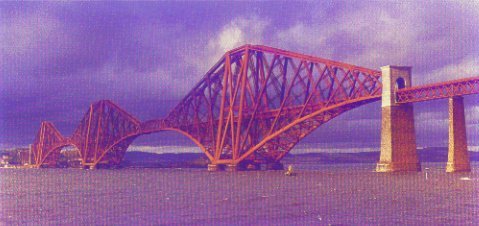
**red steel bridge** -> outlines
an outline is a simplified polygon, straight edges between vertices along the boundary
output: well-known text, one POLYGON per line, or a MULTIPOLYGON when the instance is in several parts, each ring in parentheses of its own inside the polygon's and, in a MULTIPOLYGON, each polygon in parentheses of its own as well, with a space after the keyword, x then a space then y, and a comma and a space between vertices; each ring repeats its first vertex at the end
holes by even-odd
MULTIPOLYGON (((92 103, 72 136, 64 137, 51 122, 43 122, 32 146, 32 166, 55 166, 62 148, 68 146, 73 146, 78 149, 82 165, 93 168, 99 164, 119 164, 132 141, 138 136, 163 131, 175 131, 184 135, 193 141, 205 153, 212 165, 230 165, 275 163, 280 161, 299 141, 320 126, 347 111, 365 104, 380 100, 382 96, 382 72, 348 64, 259 45, 245 45, 225 53, 221 58, 165 118, 142 122, 109 100, 104 100, 92 103)), ((423 86, 405 88, 396 91, 396 103, 407 103, 479 93, 479 76, 465 79, 423 86)))

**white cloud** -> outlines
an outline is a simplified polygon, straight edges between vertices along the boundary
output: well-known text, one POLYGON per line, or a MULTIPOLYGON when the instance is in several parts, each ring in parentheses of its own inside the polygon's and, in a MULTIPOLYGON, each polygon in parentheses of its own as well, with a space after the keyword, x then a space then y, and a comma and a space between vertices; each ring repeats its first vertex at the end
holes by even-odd
POLYGON ((294 51, 300 51, 310 54, 367 67, 379 69, 380 66, 389 65, 404 65, 413 66, 415 71, 430 71, 447 64, 457 64, 457 61, 466 61, 479 56, 479 45, 476 41, 479 37, 479 14, 463 5, 473 5, 478 3, 467 3, 463 2, 449 2, 423 3, 411 2, 403 2, 399 4, 379 4, 375 2, 358 4, 353 8, 343 10, 333 15, 329 15, 318 18, 314 17, 315 11, 311 10, 311 17, 318 22, 299 21, 291 26, 279 31, 276 36, 276 45, 294 51))
POLYGON ((182 53, 184 60, 191 65, 195 67, 201 76, 221 58, 225 52, 245 44, 263 44, 264 34, 264 29, 271 23, 267 20, 254 15, 249 17, 238 17, 233 19, 225 25, 207 41, 206 46, 199 51, 182 53))
POLYGON ((260 44, 263 39, 263 33, 265 28, 269 23, 269 22, 256 16, 251 17, 240 17, 233 19, 229 24, 225 25, 216 37, 209 41, 208 47, 211 51, 223 53, 234 48, 248 43, 253 44, 260 44))
POLYGON ((389 12, 381 10, 374 10, 378 13, 371 13, 374 7, 367 7, 360 10, 357 10, 339 15, 334 20, 329 23, 315 23, 307 24, 303 22, 299 22, 283 31, 278 32, 277 37, 279 44, 283 43, 287 48, 304 50, 311 54, 368 67, 374 67, 393 62, 401 63, 407 59, 408 52, 412 50, 419 28, 412 21, 401 15, 395 16, 389 12))
POLYGON ((333 52, 333 48, 328 48, 328 43, 326 42, 331 31, 332 27, 321 28, 319 27, 311 27, 301 22, 299 22, 287 29, 278 31, 276 35, 277 41, 276 39, 277 45, 283 48, 299 51, 308 52, 312 49, 319 50, 318 54, 322 57, 331 57, 333 52))
POLYGON ((479 55, 475 56, 470 56, 463 59, 459 62, 450 64, 440 68, 434 70, 423 75, 415 76, 413 78, 418 81, 416 85, 441 82, 463 78, 466 78, 474 76, 479 76, 479 55))

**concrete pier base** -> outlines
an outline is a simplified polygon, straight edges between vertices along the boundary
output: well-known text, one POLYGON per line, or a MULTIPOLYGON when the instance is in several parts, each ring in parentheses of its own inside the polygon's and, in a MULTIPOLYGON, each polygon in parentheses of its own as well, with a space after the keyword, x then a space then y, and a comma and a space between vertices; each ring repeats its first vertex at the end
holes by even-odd
POLYGON ((420 171, 421 167, 418 158, 416 148, 416 141, 414 123, 414 113, 412 104, 397 104, 396 101, 395 91, 404 88, 411 86, 411 67, 386 66, 381 68, 382 72, 383 85, 382 96, 382 112, 381 135, 381 148, 380 158, 375 171, 380 172, 413 171, 420 171))
POLYGON ((448 160, 446 168, 446 172, 470 172, 471 170, 469 157, 467 147, 467 142, 466 129, 464 108, 463 97, 454 97, 449 99, 449 135, 448 156, 448 160))
POLYGON ((239 165, 235 164, 228 164, 226 165, 225 166, 225 170, 231 172, 233 172, 241 170, 241 167, 239 165))
POLYGON ((208 164, 207 166, 207 170, 210 172, 214 172, 222 170, 222 169, 219 165, 215 164, 208 164))
POLYGON ((378 163, 376 166, 376 172, 408 172, 406 171, 414 172, 421 171, 421 167, 420 163, 378 163))
POLYGON ((464 164, 452 163, 448 162, 446 166, 446 172, 450 173, 459 172, 471 172, 471 169, 470 164, 464 164))
POLYGON ((381 147, 380 160, 376 168, 376 172, 416 171, 420 171, 421 167, 418 158, 416 148, 416 141, 415 137, 413 108, 412 105, 404 105, 400 106, 382 107, 382 120, 381 143, 381 147))
POLYGON ((252 170, 252 171, 256 170, 260 170, 260 165, 258 164, 249 163, 251 164, 247 164, 245 168, 247 170, 252 170))

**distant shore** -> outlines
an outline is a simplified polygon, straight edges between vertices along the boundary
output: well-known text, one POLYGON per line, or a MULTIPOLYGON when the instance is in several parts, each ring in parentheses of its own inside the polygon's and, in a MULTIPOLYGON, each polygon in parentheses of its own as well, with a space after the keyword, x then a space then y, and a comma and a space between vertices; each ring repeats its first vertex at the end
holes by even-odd
MULTIPOLYGON (((126 152, 124 159, 121 165, 123 167, 143 167, 166 168, 207 168, 208 160, 203 153, 165 153, 161 154, 133 151, 131 152, 126 152)), ((378 163, 380 152, 375 152, 341 153, 302 153, 298 154, 290 153, 280 162, 287 164, 291 162, 298 163, 337 164, 368 163, 378 163)), ((422 162, 447 162, 447 157, 448 151, 446 147, 435 147, 433 148, 427 148, 418 150, 419 160, 422 162)), ((470 161, 479 161, 479 152, 469 152, 470 161)))
MULTIPOLYGON (((203 153, 156 153, 136 151, 127 151, 123 160, 118 168, 206 168, 209 161, 203 153)), ((296 164, 306 163, 317 164, 345 164, 368 163, 377 163, 379 159, 380 151, 372 152, 342 153, 324 153, 320 152, 314 153, 302 153, 296 154, 292 153, 287 154, 281 162, 285 164, 295 163, 296 164)), ((431 148, 418 149, 418 153, 420 162, 447 162, 447 157, 448 151, 446 147, 435 147, 431 148)), ((479 152, 470 152, 469 153, 470 162, 479 161, 479 152)), ((14 162, 1 168, 23 168, 23 166, 14 162)), ((7 155, 11 152, 2 151, 0 155, 7 155)), ((69 167, 64 164, 58 167, 69 167)))

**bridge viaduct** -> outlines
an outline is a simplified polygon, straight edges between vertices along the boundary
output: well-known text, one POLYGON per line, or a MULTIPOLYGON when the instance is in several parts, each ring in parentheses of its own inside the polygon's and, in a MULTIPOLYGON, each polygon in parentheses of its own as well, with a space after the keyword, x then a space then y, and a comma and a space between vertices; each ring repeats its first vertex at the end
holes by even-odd
POLYGON ((176 131, 191 139, 205 154, 209 160, 208 170, 251 168, 258 168, 261 163, 273 168, 280 167, 280 161, 300 140, 325 123, 348 110, 376 101, 382 100, 381 152, 376 171, 381 172, 406 171, 417 171, 421 169, 416 150, 413 107, 414 102, 445 98, 449 98, 449 147, 447 172, 469 171, 470 167, 467 146, 463 95, 479 94, 479 76, 423 86, 411 86, 411 67, 384 66, 379 71, 260 45, 246 45, 227 52, 165 118, 142 122, 110 101, 104 100, 91 105, 71 137, 63 137, 51 122, 43 122, 31 149, 32 167, 55 166, 62 148, 73 145, 78 151, 83 166, 93 168, 102 164, 115 165, 120 163, 128 147, 137 136, 164 131, 176 131))

